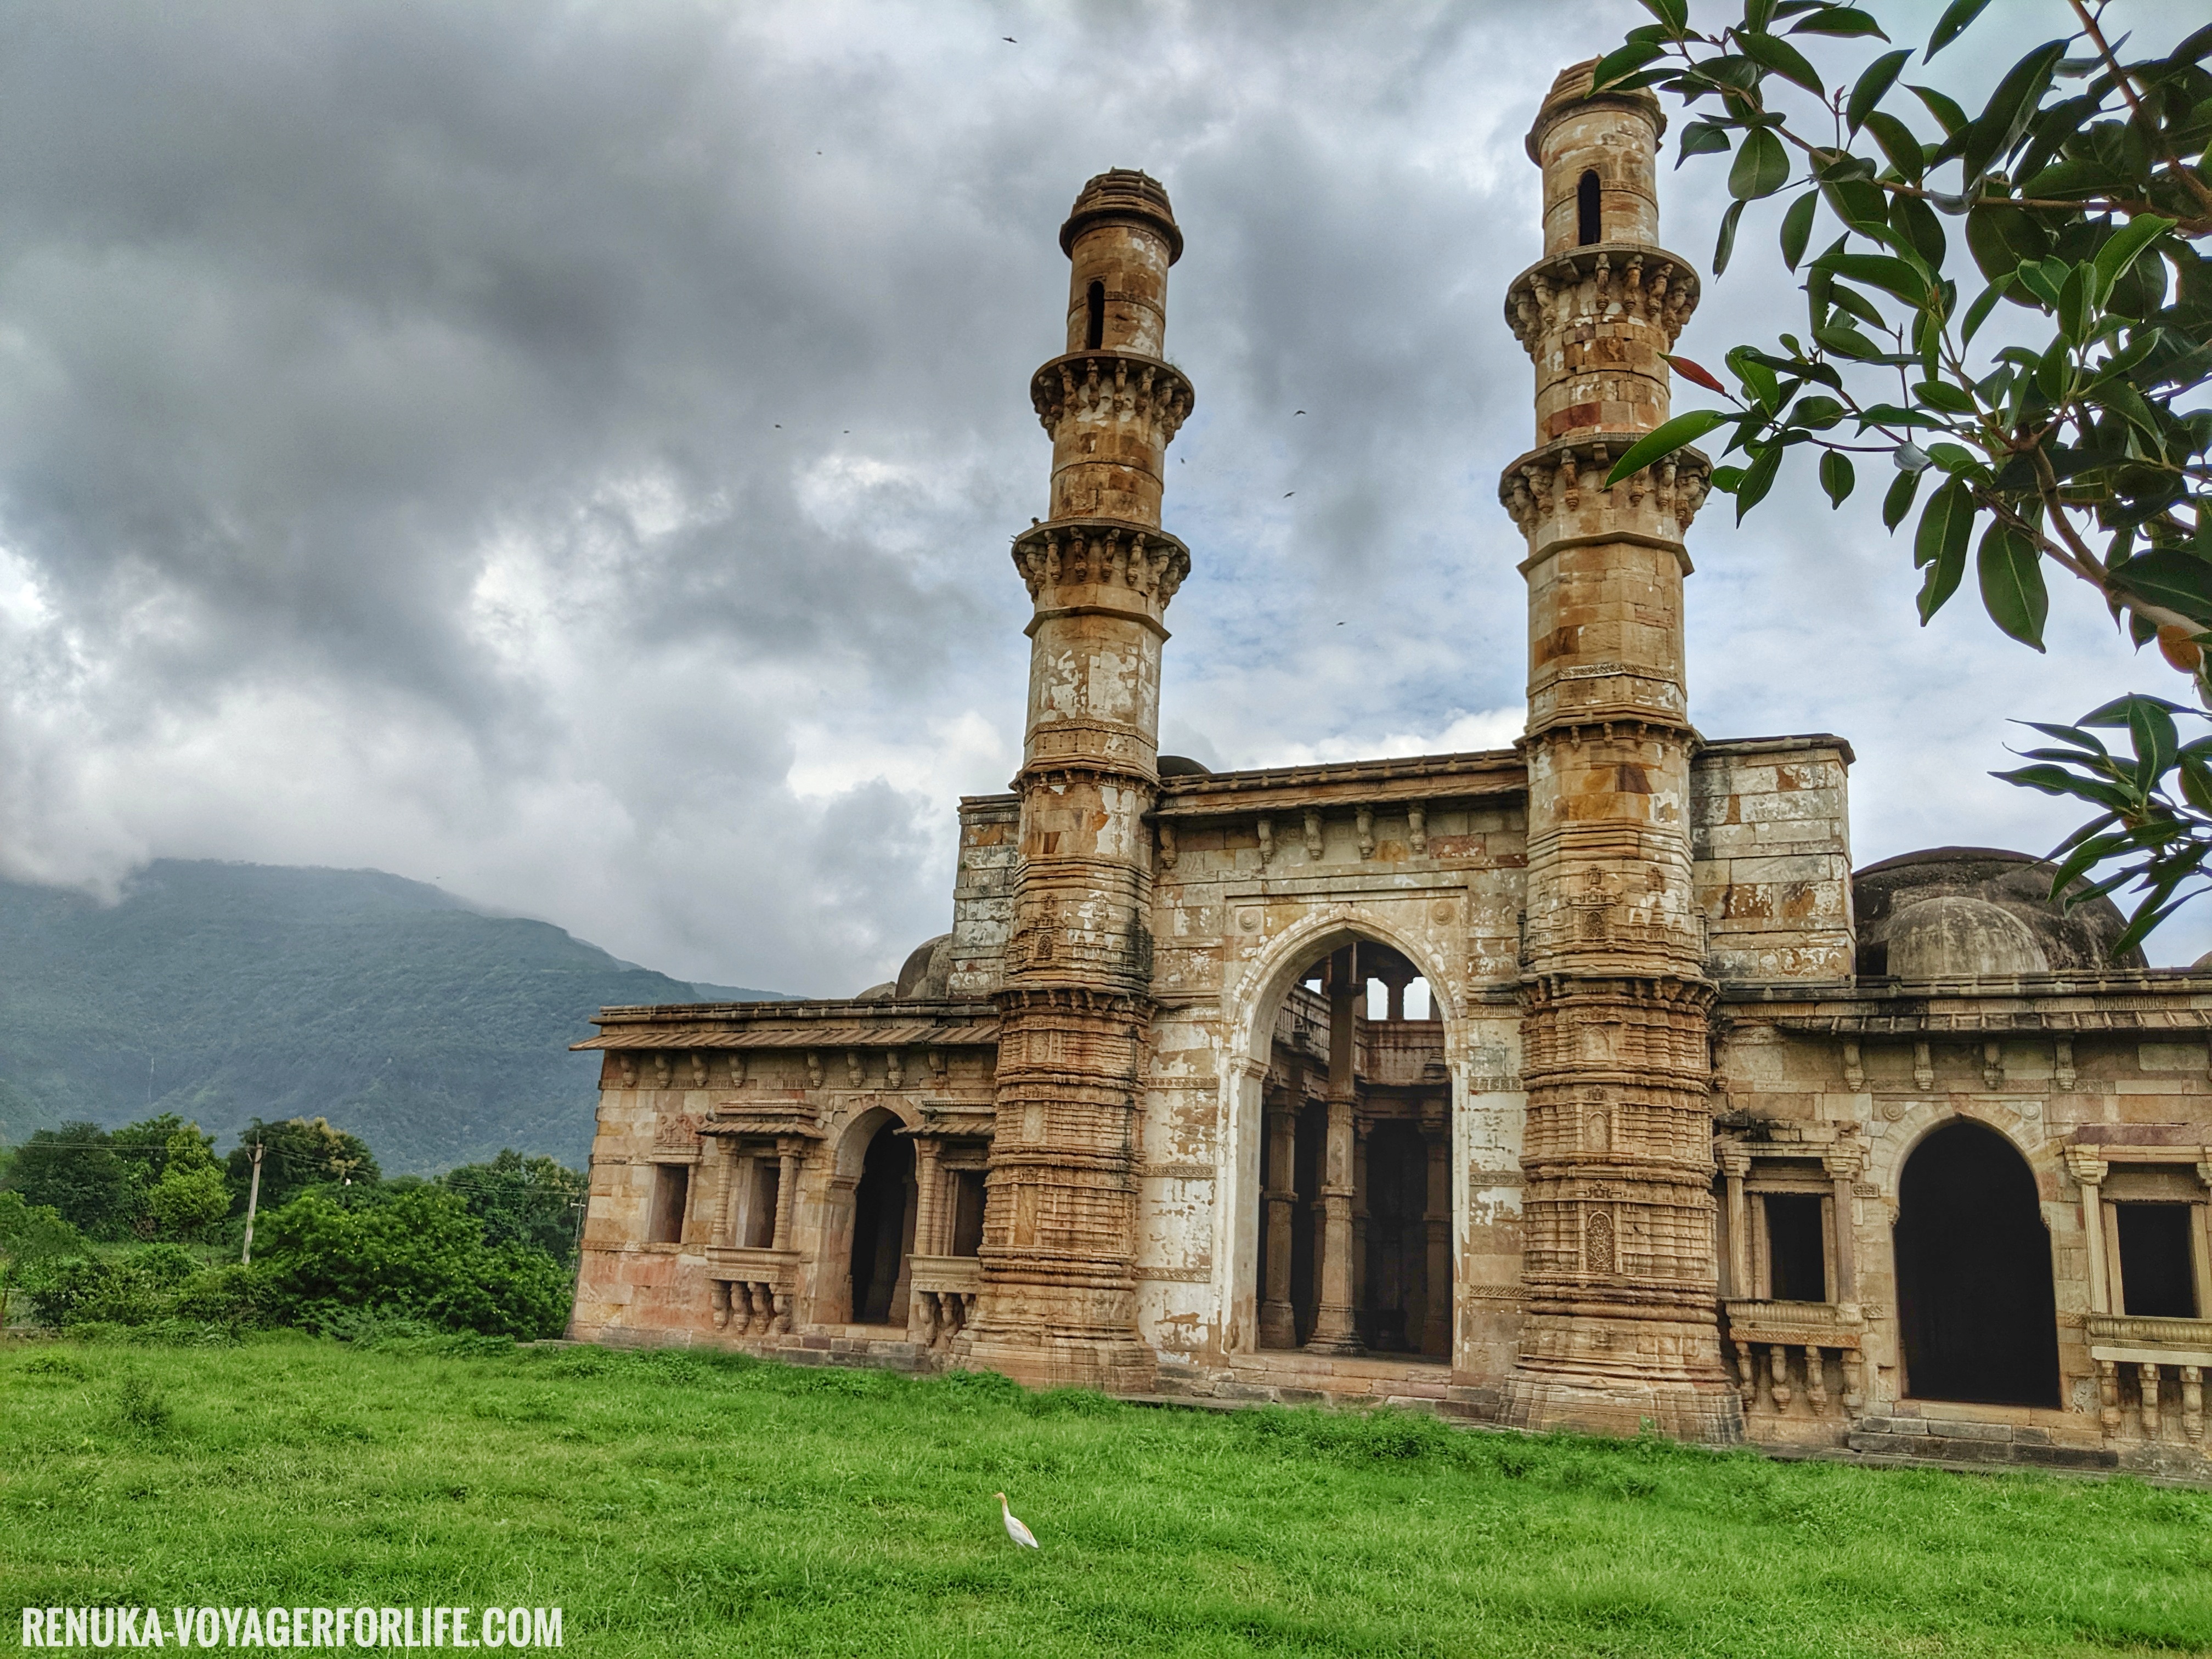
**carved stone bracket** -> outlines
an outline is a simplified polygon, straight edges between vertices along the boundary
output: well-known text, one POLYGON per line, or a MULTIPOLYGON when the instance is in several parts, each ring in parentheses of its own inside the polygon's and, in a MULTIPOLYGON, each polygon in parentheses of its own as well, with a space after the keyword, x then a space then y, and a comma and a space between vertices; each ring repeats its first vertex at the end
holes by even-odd
POLYGON ((1163 443, 1171 441, 1194 404, 1193 384, 1178 368, 1163 361, 1119 351, 1090 350, 1050 361, 1036 371, 1031 384, 1032 404, 1045 430, 1056 437, 1060 422, 1072 412, 1078 417, 1130 419, 1152 426, 1163 443))
POLYGON ((1071 519, 1036 526, 1014 538, 1012 558, 1033 599, 1048 589, 1079 584, 1123 589, 1165 607, 1190 572, 1190 556, 1184 543, 1160 531, 1117 520, 1071 519))
POLYGON ((1546 258, 1516 279, 1508 290, 1504 315, 1516 338, 1534 355, 1546 336, 1580 324, 1596 324, 1626 316, 1661 328, 1670 348, 1696 307, 1699 294, 1699 277, 1689 263, 1663 251, 1638 246, 1595 246, 1571 249, 1546 258))
POLYGON ((1506 469, 1500 480, 1499 498, 1518 528, 1529 534, 1547 518, 1560 520, 1601 496, 1611 508, 1638 509, 1650 501, 1650 532, 1678 537, 1688 527, 1708 493, 1711 465, 1702 453, 1686 447, 1633 474, 1607 491, 1603 483, 1615 460, 1642 434, 1608 434, 1557 442, 1522 456, 1506 469))

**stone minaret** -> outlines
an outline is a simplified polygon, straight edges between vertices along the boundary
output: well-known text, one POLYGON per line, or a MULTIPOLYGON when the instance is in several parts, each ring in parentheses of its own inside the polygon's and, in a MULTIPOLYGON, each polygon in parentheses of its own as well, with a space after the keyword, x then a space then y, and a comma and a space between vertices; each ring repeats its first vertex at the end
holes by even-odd
POLYGON ((1535 362, 1536 447, 1504 471, 1500 495, 1526 538, 1529 619, 1528 855, 1523 964, 1525 1326, 1504 1407, 1512 1423, 1633 1433, 1643 1421, 1680 1437, 1727 1443, 1741 1437, 1740 1407, 1718 1352, 1709 1085, 1711 985, 1692 878, 1689 771, 1698 738, 1686 717, 1683 626, 1684 533, 1704 494, 1707 463, 1690 451, 1605 489, 1613 459, 1668 416, 1669 373, 1663 359, 1698 297, 1692 267, 1657 246, 1654 161, 1664 119, 1649 92, 1589 95, 1587 63, 1559 76, 1527 141, 1543 176, 1544 257, 1510 287, 1507 319, 1535 362))
POLYGON ((1020 861, 1002 987, 996 1099, 977 1313, 955 1350, 961 1361, 1036 1382, 1146 1390, 1155 1361, 1137 1333, 1135 1298, 1137 1076, 1150 1012, 1152 837, 1146 818, 1156 799, 1158 705, 1165 607, 1190 568, 1187 548, 1159 529, 1164 450, 1193 404, 1188 380, 1163 359, 1167 273, 1183 246, 1164 190, 1141 173, 1115 169, 1087 183, 1060 236, 1073 264, 1066 351, 1032 378, 1032 401, 1054 443, 1049 518, 1016 538, 1012 558, 1035 603, 1021 793, 1020 861))

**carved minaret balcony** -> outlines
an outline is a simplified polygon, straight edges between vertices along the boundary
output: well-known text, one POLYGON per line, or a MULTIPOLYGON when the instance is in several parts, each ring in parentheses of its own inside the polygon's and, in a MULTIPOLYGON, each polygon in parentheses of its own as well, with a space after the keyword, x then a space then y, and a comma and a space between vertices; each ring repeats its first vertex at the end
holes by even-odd
POLYGON ((1116 169, 1089 181, 1060 234, 1072 264, 1066 350, 1032 377, 1032 401, 1054 445, 1049 517, 1015 538, 1012 560, 1033 600, 1032 653, 1020 791, 1020 854, 1002 987, 996 1111, 976 1317, 955 1341, 956 1362, 987 1366, 1036 1383, 1148 1389, 1155 1360, 1136 1331, 1136 1076, 1150 1012, 1152 837, 1146 820, 1157 796, 1158 704, 1165 609, 1191 568, 1188 549, 1158 528, 1165 448, 1193 405, 1189 380, 1164 359, 1166 276, 1182 245, 1164 190, 1143 173, 1116 169))
POLYGON ((1671 381, 1665 357, 1696 303, 1698 282, 1686 263, 1658 247, 1653 159, 1665 121, 1647 92, 1589 95, 1587 64, 1562 74, 1540 110, 1528 149, 1543 171, 1545 257, 1511 285, 1505 312, 1534 364, 1536 447, 1504 470, 1499 497, 1526 538, 1529 613, 1528 858, 1523 988, 1526 1110, 1523 1281, 1529 1299, 1506 1411, 1516 1423, 1633 1432, 1644 1420, 1685 1438, 1739 1439, 1741 1412, 1720 1357, 1713 1251, 1706 943, 1692 890, 1688 817, 1692 752, 1684 665, 1682 538, 1705 495, 1708 464, 1688 450, 1606 489, 1613 460, 1668 418, 1671 381))

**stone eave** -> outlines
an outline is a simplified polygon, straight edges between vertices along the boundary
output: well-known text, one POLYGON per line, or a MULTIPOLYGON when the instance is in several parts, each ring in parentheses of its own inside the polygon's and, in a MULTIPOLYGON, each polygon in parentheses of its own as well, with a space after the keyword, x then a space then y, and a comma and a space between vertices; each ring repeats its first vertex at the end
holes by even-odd
POLYGON ((2203 1033, 2212 1030, 2212 975, 2184 969, 2131 969, 2103 974, 2076 973, 1917 981, 1867 978, 1853 987, 1734 984, 1723 987, 1719 1000, 1733 1019, 1803 1034, 1856 1037, 2109 1033, 2154 1036, 2161 1033, 2203 1033))
POLYGON ((1522 798, 1527 788, 1526 767, 1518 751, 1510 749, 1176 776, 1163 779, 1152 818, 1189 819, 1384 804, 1522 798))
POLYGON ((570 1045, 572 1050, 779 1048, 989 1046, 997 1042, 998 1017, 988 1001, 918 1000, 834 1000, 606 1007, 592 1018, 602 1034, 570 1045))

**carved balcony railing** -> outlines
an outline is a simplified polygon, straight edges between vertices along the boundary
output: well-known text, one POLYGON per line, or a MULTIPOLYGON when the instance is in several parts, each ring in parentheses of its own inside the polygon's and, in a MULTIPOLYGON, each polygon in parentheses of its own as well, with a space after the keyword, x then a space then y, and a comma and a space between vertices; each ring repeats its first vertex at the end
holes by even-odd
POLYGON ((2179 1406, 2182 1433, 2191 1444, 2201 1446, 2204 1434, 2203 1378, 2206 1367, 2212 1367, 2212 1320, 2092 1314, 2083 1322, 2092 1358, 2099 1369, 2100 1421, 2106 1440, 2137 1436, 2145 1440, 2160 1440, 2165 1419, 2165 1396, 2172 1396, 2179 1406))
POLYGON ((711 1247, 707 1252, 714 1329, 742 1336, 754 1337, 787 1334, 792 1327, 792 1302, 799 1253, 787 1250, 711 1247))
POLYGON ((981 1260, 973 1256, 915 1256, 909 1258, 912 1298, 909 1320, 909 1336, 915 1340, 933 1348, 943 1348, 972 1316, 981 1281, 981 1260))
POLYGON ((1833 1418, 1838 1424, 1858 1413, 1864 1404, 1864 1372, 1862 1350, 1863 1319, 1858 1308, 1850 1304, 1733 1298, 1723 1302, 1747 1418, 1759 1413, 1762 1391, 1771 1415, 1784 1416, 1801 1393, 1813 1419, 1833 1418), (1828 1389, 1831 1363, 1843 1382, 1839 1392, 1828 1389))

